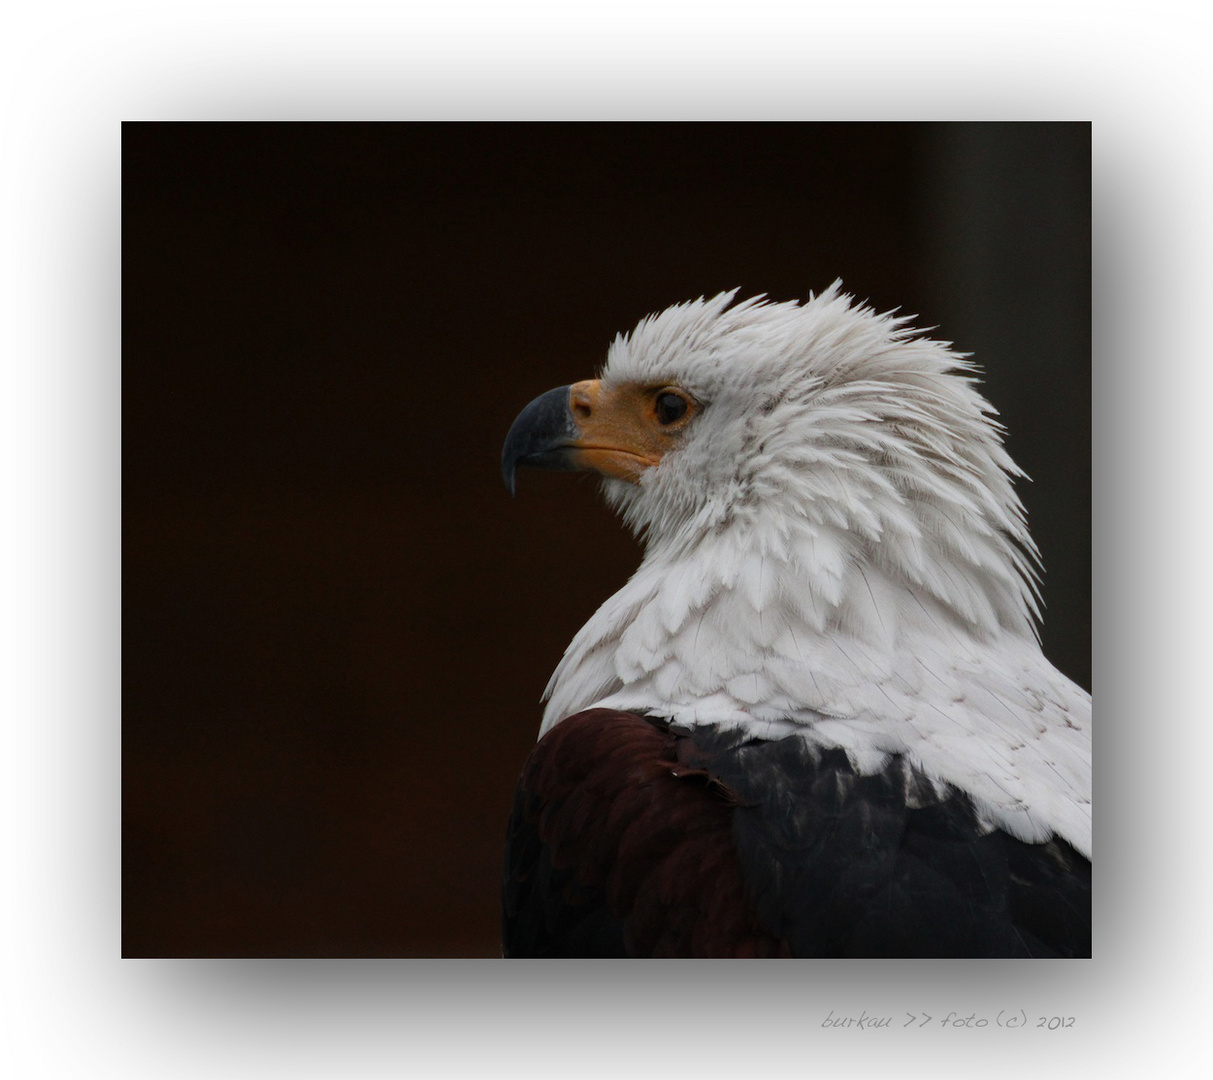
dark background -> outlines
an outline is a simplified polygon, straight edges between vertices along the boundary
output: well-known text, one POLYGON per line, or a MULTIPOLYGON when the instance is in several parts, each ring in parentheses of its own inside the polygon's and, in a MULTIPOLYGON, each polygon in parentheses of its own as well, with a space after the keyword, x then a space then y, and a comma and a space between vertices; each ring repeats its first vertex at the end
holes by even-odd
POLYGON ((499 446, 515 413, 539 391, 595 374, 612 336, 671 303, 729 288, 799 300, 835 279, 882 310, 900 307, 980 361, 1015 457, 1034 479, 1020 487, 1046 568, 1044 649, 1063 671, 1090 687, 1090 126, 1085 124, 718 124, 492 125, 128 124, 123 127, 124 543, 124 954, 128 956, 496 956, 498 871, 513 782, 538 730, 541 691, 570 637, 636 566, 640 552, 583 477, 524 473, 514 501, 499 481, 499 446))

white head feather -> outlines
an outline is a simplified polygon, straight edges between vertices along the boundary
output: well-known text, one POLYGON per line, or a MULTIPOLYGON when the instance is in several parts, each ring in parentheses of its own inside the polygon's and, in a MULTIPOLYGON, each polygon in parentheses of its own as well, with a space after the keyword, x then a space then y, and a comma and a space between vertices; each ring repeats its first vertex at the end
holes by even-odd
POLYGON ((671 307, 613 342, 601 377, 604 384, 678 385, 702 405, 677 447, 635 482, 604 480, 606 498, 645 541, 645 556, 635 576, 579 631, 549 683, 543 729, 593 704, 647 711, 681 723, 741 726, 764 738, 797 733, 815 744, 844 748, 861 771, 874 771, 898 753, 932 777, 970 793, 988 824, 1034 842, 1056 833, 1090 855, 1090 697, 1047 663, 1036 640, 1035 553, 1011 479, 1021 474, 1003 448, 993 410, 974 388, 973 365, 946 345, 920 336, 904 319, 853 304, 837 284, 802 305, 753 299, 729 307, 734 292, 671 307))

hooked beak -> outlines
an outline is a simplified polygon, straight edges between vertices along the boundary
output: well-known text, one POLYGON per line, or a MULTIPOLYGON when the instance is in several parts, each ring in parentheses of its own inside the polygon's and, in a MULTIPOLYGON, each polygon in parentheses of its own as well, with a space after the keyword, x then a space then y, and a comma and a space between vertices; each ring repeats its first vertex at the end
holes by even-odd
POLYGON ((578 468, 572 457, 574 447, 581 433, 570 407, 571 386, 562 386, 546 392, 529 403, 515 419, 506 437, 502 455, 502 474, 505 485, 511 496, 515 491, 515 474, 518 466, 555 470, 574 470, 578 468))

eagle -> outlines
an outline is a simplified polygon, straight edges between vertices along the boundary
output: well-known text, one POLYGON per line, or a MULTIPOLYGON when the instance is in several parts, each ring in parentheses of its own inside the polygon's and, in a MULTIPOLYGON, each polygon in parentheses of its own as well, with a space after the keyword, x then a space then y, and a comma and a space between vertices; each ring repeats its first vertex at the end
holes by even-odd
POLYGON ((521 410, 503 444, 502 475, 512 494, 517 467, 591 471, 601 475, 604 497, 644 544, 639 569, 577 632, 551 678, 537 742, 521 770, 508 827, 502 890, 503 954, 508 957, 1085 957, 1091 954, 1091 698, 1045 659, 1039 640, 1039 561, 1013 481, 1020 477, 970 358, 912 325, 912 318, 859 303, 836 283, 805 301, 737 300, 737 290, 670 307, 614 339, 599 377, 548 391, 521 410))

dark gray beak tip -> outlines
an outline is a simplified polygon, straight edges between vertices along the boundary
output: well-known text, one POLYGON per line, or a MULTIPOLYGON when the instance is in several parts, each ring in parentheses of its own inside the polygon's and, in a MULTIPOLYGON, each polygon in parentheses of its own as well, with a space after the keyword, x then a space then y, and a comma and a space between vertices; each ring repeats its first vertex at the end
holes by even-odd
POLYGON ((507 435, 502 451, 502 477, 507 491, 514 496, 516 472, 518 466, 555 470, 569 470, 575 468, 570 462, 569 443, 580 434, 570 411, 570 386, 562 386, 549 391, 536 398, 523 409, 513 423, 507 435))

